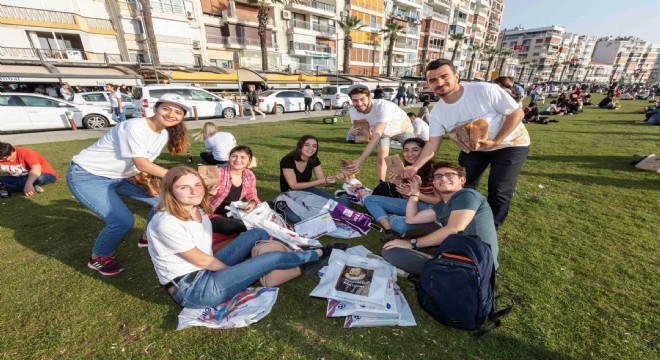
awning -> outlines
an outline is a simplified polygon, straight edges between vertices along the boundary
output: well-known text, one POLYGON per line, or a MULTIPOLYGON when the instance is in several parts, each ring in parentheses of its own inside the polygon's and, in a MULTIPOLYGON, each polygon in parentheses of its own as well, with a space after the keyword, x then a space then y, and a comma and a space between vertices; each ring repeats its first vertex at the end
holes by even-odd
MULTIPOLYGON (((215 84, 226 84, 228 83, 237 84, 238 77, 235 70, 229 70, 224 74, 210 72, 180 71, 174 71, 158 70, 159 83, 173 83, 198 84, 203 87, 212 86, 215 84)), ((240 82, 263 82, 264 78, 249 70, 245 69, 239 69, 240 82)), ((155 77, 152 69, 142 69, 138 72, 149 82, 155 82, 155 77)))
POLYGON ((18 65, 0 65, 0 81, 10 83, 60 83, 67 82, 73 86, 77 85, 84 86, 103 86, 108 83, 121 84, 132 86, 144 84, 142 77, 136 74, 127 74, 119 69, 111 68, 87 67, 56 67, 60 73, 50 73, 48 69, 42 66, 18 65))

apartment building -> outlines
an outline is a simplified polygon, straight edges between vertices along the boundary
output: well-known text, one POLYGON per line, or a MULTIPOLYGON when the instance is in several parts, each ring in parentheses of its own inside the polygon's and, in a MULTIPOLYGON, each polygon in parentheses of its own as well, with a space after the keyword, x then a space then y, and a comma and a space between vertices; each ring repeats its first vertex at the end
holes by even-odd
POLYGON ((595 61, 607 64, 612 64, 612 79, 621 83, 644 83, 648 81, 655 67, 658 56, 659 46, 632 36, 624 37, 603 37, 598 39, 596 43, 592 58, 595 61))
MULTIPOLYGON (((421 15, 423 7, 422 0, 395 0, 391 1, 387 0, 385 3, 385 12, 391 16, 391 20, 402 26, 403 30, 394 43, 392 55, 392 76, 410 76, 414 75, 414 69, 419 65, 418 56, 418 50, 420 39, 421 15)), ((387 54, 385 54, 383 63, 387 64, 387 54)), ((389 45, 389 41, 386 41, 384 45, 386 50, 389 45)))
POLYGON ((566 58, 570 47, 567 43, 563 36, 565 32, 563 27, 553 26, 529 29, 518 27, 511 29, 504 29, 501 34, 498 43, 498 48, 507 50, 513 52, 513 57, 528 64, 527 67, 533 71, 533 75, 530 79, 531 82, 536 82, 559 81, 560 75, 564 67, 559 66, 560 60, 566 58))
MULTIPOLYGON (((351 15, 361 20, 360 24, 365 26, 359 29, 351 31, 352 43, 352 47, 350 53, 350 69, 345 73, 373 76, 377 76, 384 72, 383 58, 383 35, 380 31, 384 26, 386 18, 385 9, 385 3, 381 0, 355 0, 345 3, 344 11, 347 12, 339 15, 351 15)), ((340 51, 340 64, 343 64, 343 51, 340 51)), ((340 28, 340 38, 344 39, 344 34, 340 28)), ((341 67, 339 71, 345 71, 341 67)))

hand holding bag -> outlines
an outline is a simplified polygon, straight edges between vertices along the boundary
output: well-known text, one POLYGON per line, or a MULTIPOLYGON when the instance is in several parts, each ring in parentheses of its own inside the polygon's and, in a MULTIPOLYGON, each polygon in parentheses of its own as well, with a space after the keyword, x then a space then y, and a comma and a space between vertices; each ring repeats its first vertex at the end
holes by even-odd
MULTIPOLYGON (((297 277, 302 274, 300 267, 290 268, 291 269, 274 270, 260 278, 259 281, 263 287, 275 287, 281 284, 297 277)), ((251 257, 254 258, 265 253, 278 251, 281 252, 291 252, 292 250, 287 247, 284 243, 276 240, 265 240, 263 241, 258 241, 251 251, 251 257)))
POLYGON ((161 179, 153 175, 149 174, 145 172, 141 172, 134 176, 135 177, 128 178, 129 182, 139 187, 145 191, 148 195, 153 196, 160 196, 161 179))
POLYGON ((457 126, 452 130, 446 133, 447 136, 454 141, 454 142, 463 152, 468 153, 479 150, 481 145, 478 141, 483 140, 487 140, 488 136, 488 122, 480 118, 465 124, 457 126))

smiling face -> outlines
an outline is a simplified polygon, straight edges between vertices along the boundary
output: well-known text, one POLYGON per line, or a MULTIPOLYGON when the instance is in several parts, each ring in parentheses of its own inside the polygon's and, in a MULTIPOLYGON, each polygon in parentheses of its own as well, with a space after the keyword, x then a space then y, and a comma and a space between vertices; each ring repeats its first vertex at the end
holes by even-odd
POLYGON ((362 113, 368 113, 371 111, 373 104, 372 105, 371 94, 358 93, 350 96, 353 105, 356 110, 362 113))
POLYGON ((202 201, 205 195, 206 190, 200 177, 195 174, 187 174, 180 177, 173 185, 172 190, 172 194, 174 197, 182 206, 187 208, 199 205, 202 201))
POLYGON ((422 151, 422 147, 420 147, 418 143, 412 142, 408 142, 410 143, 405 144, 403 148, 403 157, 406 163, 410 164, 414 164, 420 155, 422 151))
POLYGON ((435 170, 433 174, 433 182, 435 190, 440 194, 452 194, 462 189, 466 181, 466 177, 461 177, 455 170, 450 168, 443 167, 435 170))
POLYGON ((231 170, 236 170, 240 171, 244 170, 250 165, 251 159, 250 155, 243 151, 235 151, 230 154, 229 158, 229 162, 231 170))
POLYGON ((301 149, 301 153, 302 157, 306 159, 312 157, 317 154, 318 148, 318 144, 316 140, 314 139, 309 139, 304 142, 304 143, 301 149))
POLYGON ((454 93, 460 89, 458 81, 458 74, 452 71, 451 67, 447 65, 443 65, 436 69, 427 71, 426 76, 429 88, 434 91, 435 94, 442 98, 454 93))
POLYGON ((187 111, 178 105, 173 103, 166 102, 157 104, 154 108, 154 116, 152 117, 152 121, 161 127, 165 128, 177 125, 183 120, 186 112, 187 111))

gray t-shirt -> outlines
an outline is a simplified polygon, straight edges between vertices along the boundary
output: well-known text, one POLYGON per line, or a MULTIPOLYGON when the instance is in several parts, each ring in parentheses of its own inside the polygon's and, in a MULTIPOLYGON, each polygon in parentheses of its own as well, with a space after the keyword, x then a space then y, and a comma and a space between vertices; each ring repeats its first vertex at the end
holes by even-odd
POLYGON ((461 210, 473 210, 477 212, 472 220, 464 230, 468 235, 475 235, 479 236, 481 240, 489 245, 491 249, 496 270, 499 267, 498 258, 499 249, 493 215, 491 208, 483 195, 473 189, 466 188, 460 190, 453 195, 447 203, 441 201, 432 207, 436 214, 436 220, 444 226, 446 226, 452 211, 461 210))

